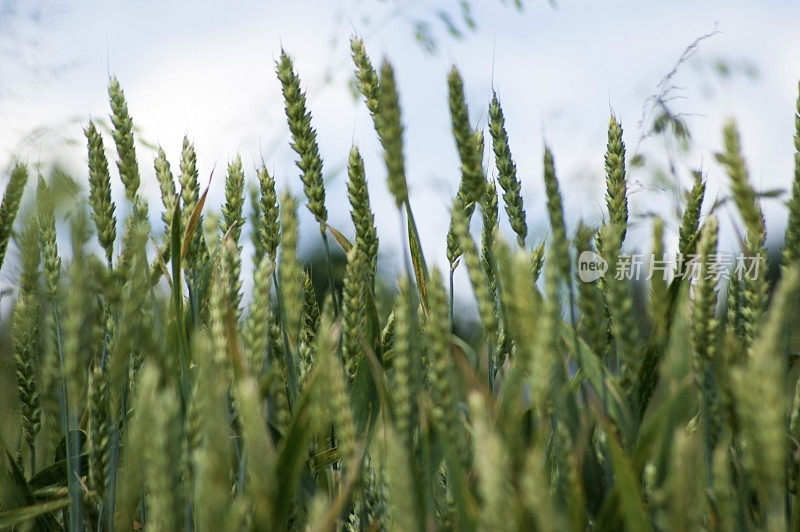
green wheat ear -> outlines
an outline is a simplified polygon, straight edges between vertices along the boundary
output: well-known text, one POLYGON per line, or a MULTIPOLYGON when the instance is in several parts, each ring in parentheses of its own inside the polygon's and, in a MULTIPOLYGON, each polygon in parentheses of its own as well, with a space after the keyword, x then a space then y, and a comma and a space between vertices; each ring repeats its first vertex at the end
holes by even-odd
POLYGON ((89 371, 87 399, 88 405, 88 448, 87 452, 89 469, 87 480, 87 485, 97 506, 101 508, 106 491, 106 481, 109 472, 110 440, 111 419, 109 408, 109 390, 108 375, 98 365, 94 365, 89 371))
POLYGON ((40 345, 40 308, 37 294, 21 292, 12 312, 11 329, 13 341, 17 383, 23 438, 30 451, 31 475, 36 473, 35 441, 41 427, 41 411, 39 385, 37 377, 40 345))
POLYGON ((468 452, 464 435, 460 425, 460 415, 458 411, 458 380, 450 345, 451 335, 447 297, 443 284, 443 278, 438 269, 434 267, 431 272, 430 285, 430 308, 428 317, 425 323, 425 331, 429 344, 429 376, 438 406, 434 411, 434 416, 441 417, 440 423, 447 438, 454 444, 462 463, 468 463, 468 452))
POLYGON ((757 336, 761 326, 761 321, 767 305, 768 289, 765 272, 766 266, 766 231, 763 213, 749 180, 746 164, 742 155, 740 138, 735 123, 731 120, 725 126, 723 131, 724 151, 717 155, 717 159, 725 168, 730 179, 732 194, 739 212, 744 222, 746 233, 745 246, 747 255, 759 263, 758 275, 753 278, 747 276, 744 280, 744 304, 741 310, 745 345, 749 346, 757 336))
POLYGON ((447 78, 448 86, 448 102, 450 113, 452 130, 455 141, 458 154, 462 162, 469 160, 471 153, 469 143, 473 130, 469 122, 469 115, 464 91, 463 80, 459 72, 455 66, 452 66, 447 78))
POLYGON ((777 356, 785 342, 786 327, 795 312, 800 276, 796 266, 787 270, 776 288, 772 305, 758 337, 754 339, 752 348, 744 364, 731 370, 737 412, 747 443, 743 462, 749 474, 755 492, 764 505, 763 510, 767 528, 779 529, 785 517, 781 493, 785 492, 786 474, 787 441, 785 430, 787 403, 784 387, 787 368, 784 358, 777 356))
POLYGON ((800 83, 798 83, 798 96, 795 115, 794 156, 794 176, 791 197, 788 204, 789 210, 789 215, 785 235, 785 239, 783 255, 783 263, 788 266, 796 262, 800 256, 800 83))
POLYGON ((459 195, 463 197, 463 205, 468 206, 476 204, 482 196, 485 183, 485 179, 482 166, 484 150, 483 133, 479 130, 473 130, 469 122, 469 114, 461 75, 453 65, 448 77, 448 102, 451 120, 451 126, 461 166, 462 178, 459 195))
POLYGON ((367 260, 370 284, 373 283, 376 272, 378 252, 378 237, 375 225, 374 215, 371 210, 363 160, 357 147, 353 146, 350 151, 348 163, 348 196, 351 207, 351 218, 355 227, 355 241, 356 245, 367 260))
POLYGON ((694 179, 693 186, 688 196, 687 204, 682 217, 682 222, 679 231, 679 251, 685 258, 693 253, 697 238, 702 205, 704 199, 706 186, 705 182, 700 171, 693 172, 694 179))
POLYGON ((605 157, 606 185, 606 197, 607 207, 610 219, 610 224, 619 227, 621 231, 620 242, 624 241, 628 222, 628 196, 625 166, 625 146, 623 140, 623 129, 613 114, 609 119, 608 134, 608 142, 605 157))
POLYGON ((393 389, 392 398, 395 406, 394 415, 394 426, 399 436, 399 441, 409 452, 412 448, 413 412, 414 395, 416 391, 414 377, 415 369, 413 365, 416 360, 413 354, 414 343, 413 339, 417 333, 416 328, 416 315, 411 290, 411 284, 407 277, 402 277, 398 283, 398 297, 395 312, 397 318, 395 326, 393 381, 393 389))
POLYGON ((499 327, 494 294, 490 291, 490 285, 485 272, 480 263, 480 257, 476 246, 469 232, 465 214, 459 211, 459 206, 457 201, 452 209, 452 225, 453 233, 458 240, 460 249, 462 250, 470 280, 478 305, 478 312, 494 364, 499 362, 497 350, 499 346, 499 327))
POLYGON ((704 420, 704 443, 709 451, 714 449, 721 433, 718 408, 719 404, 716 384, 712 372, 716 354, 717 327, 716 312, 717 301, 716 280, 709 272, 717 251, 718 233, 718 222, 714 216, 710 216, 705 222, 698 245, 698 250, 701 260, 699 278, 693 287, 694 291, 692 301, 692 328, 695 357, 695 379, 701 394, 701 407, 704 420))
POLYGON ((112 263, 114 243, 116 239, 116 229, 115 206, 111 198, 111 189, 110 176, 102 138, 95 126, 91 121, 85 132, 88 144, 88 160, 90 193, 89 200, 92 210, 92 218, 96 227, 99 241, 105 251, 107 262, 112 263))
POLYGON ((61 271, 61 261, 58 252, 54 206, 51 191, 44 179, 40 175, 37 190, 37 211, 40 243, 45 281, 46 295, 50 300, 54 300, 57 294, 61 271))
POLYGON ((360 38, 352 37, 350 41, 352 56, 356 69, 355 74, 358 88, 364 97, 367 107, 375 120, 380 113, 380 81, 378 75, 371 62, 368 56, 363 42, 360 38))
POLYGON ((408 188, 406 180, 403 150, 403 129, 399 99, 394 76, 394 71, 389 61, 384 61, 381 66, 380 88, 379 92, 380 110, 376 124, 379 137, 384 148, 384 159, 387 170, 387 182, 389 189, 395 200, 396 204, 399 208, 408 202, 408 188))
POLYGON ((308 208, 320 223, 320 229, 323 234, 326 232, 327 212, 325 205, 325 191, 322 173, 322 160, 320 156, 315 129, 311 125, 311 114, 307 109, 306 96, 300 85, 300 79, 295 71, 290 57, 282 50, 277 65, 277 74, 281 83, 285 104, 285 110, 293 142, 292 147, 300 157, 296 163, 301 172, 301 178, 308 201, 308 208))
POLYGON ((116 146, 119 159, 117 163, 120 176, 125 188, 126 195, 130 202, 134 202, 140 186, 140 177, 134 144, 133 125, 123 91, 116 77, 111 77, 108 90, 112 111, 111 120, 114 126, 112 133, 116 146))
MULTIPOLYGON (((639 370, 641 359, 636 349, 638 329, 633 306, 633 298, 626 280, 618 278, 611 269, 609 273, 604 277, 606 281, 605 296, 610 318, 610 328, 612 332, 618 359, 620 363, 620 384, 624 390, 630 394, 634 392, 635 378, 639 370)), ((603 257, 610 266, 618 264, 624 227, 611 225, 604 227, 601 233, 603 245, 603 257)))
MULTIPOLYGON (((657 271, 654 267, 652 277, 650 281, 650 316, 656 322, 662 319, 668 307, 668 281, 665 276, 666 272, 657 271)), ((652 256, 651 260, 658 261, 665 260, 664 227, 664 221, 660 216, 656 216, 653 222, 652 245, 652 256)))
POLYGON ((178 196, 173 175, 165 153, 163 149, 159 146, 154 163, 154 167, 157 179, 159 184, 164 212, 161 219, 164 223, 165 235, 167 235, 167 242, 170 242, 172 218, 178 205, 178 196))
POLYGON ((342 355, 347 373, 351 380, 355 376, 357 368, 364 354, 366 319, 364 304, 368 294, 368 288, 367 281, 370 269, 367 264, 367 258, 362 249, 357 245, 351 248, 347 256, 347 265, 345 274, 342 304, 342 355))
POLYGON ((505 120, 501 105, 494 91, 489 110, 489 126, 495 158, 495 163, 498 173, 497 179, 504 191, 503 197, 506 211, 512 227, 517 236, 518 242, 523 248, 527 232, 526 216, 521 193, 521 184, 517 176, 517 169, 512 157, 507 133, 505 127, 505 120))
POLYGON ((28 173, 25 165, 17 164, 12 171, 11 177, 3 196, 2 202, 0 202, 0 267, 2 267, 9 241, 13 231, 13 226, 20 206, 23 193, 28 177, 28 173))
MULTIPOLYGON (((470 136, 467 142, 467 152, 466 159, 462 159, 461 171, 462 176, 459 188, 456 195, 454 210, 460 212, 464 217, 468 227, 477 203, 482 197, 486 184, 482 165, 484 145, 484 138, 482 132, 474 131, 470 136)), ((447 257, 450 264, 451 270, 455 268, 462 253, 458 237, 456 236, 453 219, 452 218, 447 236, 447 257)))
POLYGON ((356 451, 356 433, 351 402, 348 391, 346 371, 342 364, 341 358, 337 353, 335 348, 338 332, 331 321, 331 317, 328 313, 324 313, 321 319, 320 331, 316 339, 316 353, 318 354, 321 374, 325 376, 324 381, 324 394, 330 418, 333 422, 334 428, 341 452, 341 461, 342 467, 347 467, 356 451))
POLYGON ((763 213, 757 200, 755 192, 750 184, 746 164, 741 152, 741 140, 734 121, 730 120, 724 126, 723 133, 724 151, 717 155, 717 159, 725 168, 730 178, 733 197, 744 222, 747 233, 747 238, 752 246, 763 246, 766 234, 763 213))
POLYGON ((266 168, 264 165, 258 173, 259 187, 258 214, 256 218, 257 224, 254 229, 256 233, 256 257, 259 261, 264 253, 274 264, 280 240, 280 231, 279 218, 280 212, 277 195, 275 181, 266 168))
POLYGON ((278 268, 281 294, 284 316, 284 326, 293 345, 297 345, 299 336, 302 313, 303 289, 302 271, 298 259, 298 225, 296 208, 296 202, 293 196, 287 191, 281 198, 281 228, 280 239, 281 255, 278 268))
POLYGON ((477 475, 477 490, 483 502, 481 507, 480 520, 482 529, 488 530, 517 529, 515 518, 519 515, 515 512, 514 501, 508 479, 511 473, 511 467, 508 449, 494 425, 492 417, 483 396, 474 390, 467 398, 472 422, 473 436, 472 440, 475 459, 475 471, 477 475))
POLYGON ((228 164, 228 172, 225 184, 225 195, 226 201, 222 208, 223 220, 221 226, 222 233, 229 235, 233 242, 238 245, 244 221, 243 213, 244 201, 244 183, 245 179, 242 164, 241 157, 237 156, 235 160, 228 164))
POLYGON ((246 360, 252 375, 260 378, 266 367, 266 355, 268 343, 269 325, 271 317, 271 299, 270 295, 272 275, 274 271, 274 263, 266 254, 256 265, 252 298, 242 334, 244 344, 246 360))
POLYGON ((570 273, 570 265, 569 248, 561 194, 556 176, 554 159, 549 146, 544 147, 544 180, 547 199, 547 207, 552 233, 552 256, 556 263, 557 270, 561 276, 568 280, 570 273))
MULTIPOLYGON (((603 302, 596 283, 583 282, 577 277, 578 302, 577 302, 581 317, 580 330, 582 334, 595 354, 602 355, 605 336, 605 326, 603 318, 603 302)), ((576 231, 574 240, 577 256, 586 251, 594 251, 592 241, 596 233, 595 230, 581 222, 576 231)), ((579 272, 576 267, 574 276, 578 277, 579 272)))

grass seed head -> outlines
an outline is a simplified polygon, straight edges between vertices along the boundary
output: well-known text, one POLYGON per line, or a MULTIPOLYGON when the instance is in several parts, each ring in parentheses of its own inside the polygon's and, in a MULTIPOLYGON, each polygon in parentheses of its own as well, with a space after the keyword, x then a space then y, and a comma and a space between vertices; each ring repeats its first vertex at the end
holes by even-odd
POLYGON ((99 241, 105 251, 107 262, 111 264, 113 256, 113 248, 116 237, 116 229, 115 206, 111 198, 111 189, 110 176, 102 137, 91 121, 85 132, 88 143, 88 157, 90 193, 89 202, 92 209, 92 218, 96 228, 99 241))
POLYGON ((282 50, 277 66, 277 74, 281 83, 285 104, 285 110, 292 139, 292 147, 299 157, 296 163, 301 172, 301 178, 308 201, 308 208, 320 223, 320 229, 324 234, 327 220, 327 210, 325 206, 325 190, 322 173, 322 160, 320 156, 315 129, 311 125, 311 115, 307 108, 305 92, 301 89, 299 77, 295 71, 290 57, 282 50))
POLYGON ((393 68, 388 61, 384 61, 381 66, 379 98, 380 106, 380 111, 377 122, 378 135, 384 148, 384 159, 387 170, 387 181, 389 189, 394 198, 398 208, 408 202, 408 188, 406 180, 403 150, 403 129, 399 99, 393 68))
POLYGON ((123 91, 116 77, 111 77, 108 90, 112 112, 111 120, 114 127, 112 135, 116 145, 118 156, 117 164, 120 176, 125 188, 126 197, 133 203, 138 193, 140 185, 140 178, 134 143, 134 128, 123 91))

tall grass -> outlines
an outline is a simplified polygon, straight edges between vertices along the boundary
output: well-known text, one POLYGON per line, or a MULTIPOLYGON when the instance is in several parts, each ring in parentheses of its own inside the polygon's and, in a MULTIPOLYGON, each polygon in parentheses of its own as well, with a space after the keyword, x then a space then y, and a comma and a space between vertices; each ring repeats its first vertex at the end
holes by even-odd
MULTIPOLYGON (((679 225, 679 251, 699 263, 698 278, 652 279, 646 312, 638 316, 633 284, 616 276, 630 218, 624 134, 618 118, 610 117, 606 158, 597 167, 606 174, 606 221, 600 228, 580 224, 573 235, 567 229, 554 152, 545 146, 542 170, 551 237, 530 244, 521 186, 497 94, 488 103, 487 124, 471 124, 460 73, 454 67, 447 77, 448 101, 461 178, 447 238, 448 272, 426 266, 406 182, 401 101, 389 61, 374 69, 361 40, 352 39, 355 75, 384 151, 386 183, 397 205, 406 265, 389 313, 381 312, 376 287, 379 243, 367 185, 377 186, 356 146, 348 154, 348 191, 353 229, 333 228, 328 223, 322 161, 299 77, 285 51, 276 63, 305 200, 277 191, 274 177, 263 168, 253 178, 250 217, 245 211, 246 172, 238 156, 227 167, 224 205, 219 216, 206 210, 193 145, 185 138, 174 176, 166 153, 159 149, 153 162, 162 196, 163 231, 150 226, 149 207, 142 200, 133 125, 120 84, 112 77, 109 89, 118 176, 124 187, 126 205, 115 205, 103 135, 91 122, 86 129, 90 193, 64 213, 46 179, 39 179, 35 200, 16 223, 28 176, 25 165, 14 167, 0 206, 0 265, 13 235, 21 260, 10 320, 19 404, 16 441, 1 442, 0 527, 43 530, 429 530, 536 530, 783 529, 800 525, 798 474, 800 463, 800 395, 790 327, 799 287, 800 143, 797 154, 782 274, 770 300, 766 276, 765 225, 733 121, 725 125, 719 161, 730 177, 732 196, 744 225, 743 255, 762 262, 759 277, 718 282, 713 275, 718 254, 717 207, 703 207, 705 183, 697 172, 679 225), (298 255, 298 209, 304 203, 315 216, 325 245, 338 245, 348 257, 342 293, 316 293, 298 255), (480 322, 479 339, 470 343, 454 334, 452 274, 466 267, 480 322), (579 255, 593 250, 610 264, 608 274, 593 282, 581 282, 579 255), (242 271, 243 234, 252 236, 253 272, 242 271), (501 194, 483 162, 486 141, 490 140, 501 194), (513 230, 511 245, 498 228, 503 210, 513 230), (242 295, 243 278, 252 278, 250 298, 242 295), (210 235, 207 220, 221 220, 210 235)), ((654 254, 663 255, 669 224, 654 223, 654 254)))

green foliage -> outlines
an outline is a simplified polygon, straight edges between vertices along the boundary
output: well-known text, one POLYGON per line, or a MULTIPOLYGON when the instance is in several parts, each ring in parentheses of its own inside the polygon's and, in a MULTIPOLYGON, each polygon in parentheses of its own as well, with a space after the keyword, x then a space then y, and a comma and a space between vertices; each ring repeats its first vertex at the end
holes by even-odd
MULTIPOLYGON (((725 314, 721 286, 711 274, 718 247, 718 215, 701 216, 705 185, 698 173, 678 230, 680 252, 698 254, 699 279, 651 280, 647 329, 641 327, 633 284, 615 275, 630 217, 621 124, 611 117, 605 163, 609 222, 599 229, 582 224, 569 237, 553 153, 545 147, 543 171, 551 239, 527 249, 524 208, 498 100, 492 99, 488 124, 514 245, 499 231, 498 191, 483 170, 483 135, 470 126, 461 78, 454 69, 449 76, 452 129, 461 160, 461 188, 453 203, 448 248, 451 270, 466 267, 481 327, 470 340, 453 332, 453 300, 440 270, 426 267, 408 196, 398 95, 391 66, 384 62, 379 79, 359 40, 352 41, 361 89, 383 145, 389 186, 408 229, 406 265, 388 316, 379 311, 375 265, 379 249, 362 156, 354 147, 349 155, 348 188, 355 242, 327 223, 316 134, 289 57, 282 53, 278 69, 308 202, 327 243, 328 231, 347 256, 341 303, 315 287, 299 260, 298 202, 288 191, 278 198, 273 177, 262 167, 251 199, 254 209, 249 228, 243 212, 246 177, 238 156, 228 167, 222 215, 208 212, 200 189, 194 147, 184 139, 177 188, 163 149, 153 161, 163 201, 164 236, 152 232, 138 195, 138 169, 127 108, 119 85, 112 79, 110 92, 121 178, 130 210, 110 203, 111 179, 100 136, 91 123, 87 128, 90 192, 64 213, 46 179, 39 179, 36 202, 13 233, 27 174, 24 165, 14 168, 0 208, 0 251, 14 234, 21 262, 9 321, 19 402, 18 439, 4 445, 0 474, 0 526, 47 530, 252 530, 516 530, 786 529, 800 522, 797 489, 800 465, 800 390, 790 344, 800 277, 791 248, 770 302, 764 278, 728 281, 725 314), (579 256, 595 249, 612 267, 602 280, 582 281, 579 256), (251 232, 256 259, 252 272, 242 272, 242 235, 251 232), (114 256, 116 213, 128 213, 119 256, 114 256), (469 226, 476 205, 481 205, 481 242, 477 245, 469 226), (221 220, 221 233, 203 234, 203 215, 221 220), (252 294, 242 295, 243 280, 252 275, 252 294), (89 243, 97 236, 103 255, 95 256, 89 243)), ((765 255, 763 214, 748 179, 737 131, 728 124, 721 156, 745 230, 743 253, 756 258, 765 255)), ((663 255, 670 225, 658 219, 653 228, 653 253, 663 255)), ((792 199, 787 245, 796 246, 797 198, 792 199)))

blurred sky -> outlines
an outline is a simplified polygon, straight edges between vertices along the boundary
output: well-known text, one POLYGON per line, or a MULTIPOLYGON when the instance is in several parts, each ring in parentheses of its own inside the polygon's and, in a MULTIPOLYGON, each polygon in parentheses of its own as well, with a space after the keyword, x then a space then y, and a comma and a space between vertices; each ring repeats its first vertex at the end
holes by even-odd
MULTIPOLYGON (((291 150, 274 63, 282 45, 291 55, 306 87, 324 161, 331 223, 351 235, 343 169, 352 142, 362 147, 384 255, 381 266, 389 276, 399 271, 399 219, 384 182, 385 172, 369 115, 347 86, 352 76, 348 37, 360 33, 375 63, 388 56, 396 67, 405 127, 407 170, 412 200, 428 261, 446 268, 444 254, 449 205, 460 179, 446 101, 446 74, 455 63, 464 75, 472 122, 484 125, 493 86, 498 91, 506 116, 512 150, 523 182, 532 246, 547 236, 541 166, 543 142, 553 148, 571 227, 580 216, 598 224, 603 209, 603 157, 609 113, 613 110, 623 123, 629 155, 665 153, 661 139, 641 139, 643 105, 689 44, 716 29, 669 82, 676 87, 674 109, 685 114, 695 142, 689 154, 677 156, 677 186, 688 188, 691 169, 702 168, 708 176, 710 198, 724 197, 728 186, 712 154, 719 149, 724 119, 737 118, 753 182, 758 189, 788 188, 792 177, 794 113, 800 67, 800 41, 797 37, 800 3, 796 0, 752 2, 741 0, 691 1, 560 0, 555 7, 543 0, 527 1, 522 13, 498 0, 472 2, 478 29, 461 40, 449 37, 436 17, 438 8, 459 14, 456 0, 398 2, 373 0, 180 2, 170 0, 131 2, 99 0, 70 4, 46 0, 35 24, 24 17, 10 25, 0 22, 0 102, 0 169, 16 157, 33 164, 58 159, 84 181, 87 174, 82 129, 91 117, 108 118, 106 89, 109 73, 120 78, 140 137, 163 146, 176 170, 184 134, 196 143, 202 181, 216 168, 209 205, 220 206, 226 162, 240 152, 251 182, 262 158, 277 177, 280 188, 302 189, 291 150), (438 40, 438 52, 429 54, 414 41, 413 20, 428 20, 438 40), (715 67, 721 59, 730 67, 725 76, 715 67)), ((671 213, 673 196, 654 188, 651 168, 630 171, 632 211, 671 213)), ((142 144, 137 148, 148 200, 161 207, 152 166, 153 152, 142 144)), ((770 238, 780 240, 787 213, 779 200, 765 202, 770 238)), ((309 214, 304 213, 303 245, 312 246, 320 239, 309 214)), ((648 248, 649 232, 645 224, 628 239, 630 247, 648 248)), ((723 249, 734 244, 729 217, 723 214, 723 249)), ((463 274, 457 286, 466 289, 463 274)))

